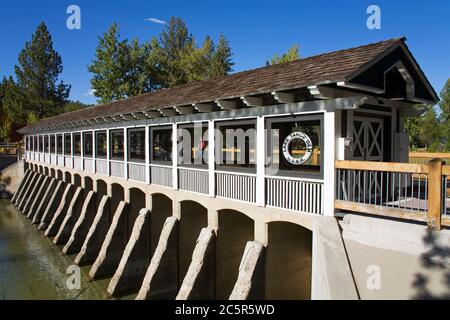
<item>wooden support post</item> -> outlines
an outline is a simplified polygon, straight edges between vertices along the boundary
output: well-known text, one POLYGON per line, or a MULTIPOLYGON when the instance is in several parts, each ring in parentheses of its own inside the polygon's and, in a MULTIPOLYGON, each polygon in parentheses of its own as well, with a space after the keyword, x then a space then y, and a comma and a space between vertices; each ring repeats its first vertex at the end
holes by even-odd
POLYGON ((123 154, 124 171, 123 176, 125 180, 128 180, 129 176, 128 171, 128 153, 129 155, 128 148, 129 150, 128 141, 129 143, 128 136, 128 131, 126 127, 124 127, 123 130, 123 138, 124 156, 123 154))
POLYGON ((146 184, 150 184, 150 152, 151 144, 150 129, 148 125, 146 125, 145 128, 145 137, 144 141, 146 141, 145 146, 145 180, 146 184))
POLYGON ((434 159, 429 162, 428 185, 428 228, 435 230, 440 230, 441 228, 442 199, 442 159, 434 159))
POLYGON ((208 123, 208 172, 209 196, 211 197, 215 197, 215 156, 216 150, 215 145, 216 141, 215 140, 215 125, 213 120, 209 120, 208 123))
MULTIPOLYGON (((92 132, 92 169, 92 173, 94 173, 95 174, 97 170, 96 165, 96 159, 97 155, 96 154, 97 150, 96 137, 96 132, 94 129, 92 132)), ((97 192, 96 187, 94 187, 94 191, 97 192)), ((94 185, 97 185, 95 182, 94 185)), ((56 142, 56 139, 55 140, 56 142)))
POLYGON ((175 122, 172 125, 172 168, 173 166, 172 173, 172 186, 174 190, 178 190, 178 158, 179 154, 178 145, 178 126, 175 122))
POLYGON ((257 155, 256 168, 256 205, 260 207, 265 207, 265 158, 266 154, 265 129, 265 118, 261 117, 257 117, 256 134, 257 136, 256 141, 257 145, 256 146, 257 155))

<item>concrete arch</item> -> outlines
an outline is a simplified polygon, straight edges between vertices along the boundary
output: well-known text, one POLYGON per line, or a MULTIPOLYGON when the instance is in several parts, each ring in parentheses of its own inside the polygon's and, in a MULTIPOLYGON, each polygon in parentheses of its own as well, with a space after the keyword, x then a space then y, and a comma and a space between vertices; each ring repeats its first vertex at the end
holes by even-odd
POLYGON ((180 202, 180 211, 181 215, 178 231, 178 286, 179 288, 188 270, 196 243, 198 237, 202 228, 208 227, 208 209, 196 202, 188 200, 180 202))
POLYGON ((235 283, 238 277, 240 263, 247 243, 254 240, 254 221, 242 212, 238 211, 225 209, 218 211, 218 226, 215 250, 215 299, 228 299, 233 289, 235 283))
POLYGON ((56 178, 61 181, 62 181, 64 176, 62 170, 57 170, 57 174, 56 178))
MULTIPOLYGON (((159 195, 163 196, 171 201, 175 201, 175 198, 174 198, 172 193, 167 193, 169 194, 158 192, 149 192, 149 195, 153 197, 155 196, 159 196, 159 195)), ((184 200, 180 200, 180 202, 182 201, 184 200)), ((188 200, 187 198, 186 200, 188 200)))
POLYGON ((72 183, 72 176, 70 172, 69 171, 65 171, 67 172, 64 172, 64 181, 67 183, 72 183))
POLYGON ((88 176, 84 176, 83 178, 84 182, 84 187, 87 193, 88 192, 90 191, 93 190, 94 183, 92 178, 88 176))
POLYGON ((55 178, 56 178, 56 173, 54 168, 51 168, 50 171, 50 177, 55 178))
POLYGON ((265 299, 291 299, 302 300, 311 298, 312 260, 312 232, 306 228, 299 225, 287 222, 272 222, 268 224, 268 244, 265 257, 264 293, 265 299))
POLYGON ((159 240, 163 226, 165 222, 168 217, 172 216, 173 208, 173 201, 167 196, 160 193, 156 193, 151 196, 152 198, 152 206, 150 219, 151 221, 151 227, 150 231, 151 239, 150 243, 151 245, 151 257, 155 250, 159 240))
POLYGON ((49 176, 49 168, 48 167, 44 167, 44 174, 45 176, 49 176))
POLYGON ((146 197, 145 192, 138 188, 131 188, 128 190, 130 198, 129 201, 130 202, 128 215, 127 216, 127 233, 128 237, 127 238, 131 235, 135 220, 139 214, 140 210, 146 207, 146 197))
POLYGON ((42 174, 44 173, 44 169, 43 166, 39 166, 39 168, 38 172, 42 174))
POLYGON ((98 208, 101 201, 102 197, 108 194, 108 189, 107 184, 104 180, 100 179, 96 179, 95 181, 96 191, 96 203, 95 207, 98 208))
POLYGON ((125 199, 124 189, 122 185, 117 183, 113 183, 112 185, 111 183, 111 193, 110 198, 111 196, 110 205, 110 214, 111 220, 117 208, 120 201, 124 201, 125 199))
POLYGON ((74 174, 73 177, 73 183, 75 186, 76 187, 81 187, 82 185, 82 179, 80 175, 78 174, 74 174))

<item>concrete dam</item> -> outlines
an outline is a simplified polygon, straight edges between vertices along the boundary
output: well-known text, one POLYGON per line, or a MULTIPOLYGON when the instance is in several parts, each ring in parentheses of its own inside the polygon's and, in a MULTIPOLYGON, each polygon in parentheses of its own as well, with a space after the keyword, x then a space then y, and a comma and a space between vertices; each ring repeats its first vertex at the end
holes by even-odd
POLYGON ((136 293, 136 299, 338 299, 423 298, 424 291, 434 297, 446 296, 449 288, 447 283, 440 281, 448 272, 448 230, 430 234, 425 227, 350 215, 340 221, 334 218, 317 216, 308 221, 286 221, 261 222, 262 215, 246 215, 236 208, 220 209, 220 199, 211 209, 194 200, 183 200, 164 190, 144 190, 127 186, 126 182, 118 183, 108 177, 95 178, 55 168, 29 163, 23 179, 12 201, 34 226, 61 248, 63 254, 73 254, 75 264, 90 266, 89 276, 92 280, 109 279, 107 290, 110 297, 136 293), (378 289, 374 290, 369 285, 371 275, 368 264, 375 259, 382 272, 378 289), (444 263, 444 267, 426 267, 421 261, 428 254, 440 248, 445 253, 431 258, 444 263), (421 273, 429 282, 426 287, 414 290, 413 279, 421 273), (430 249, 423 241, 424 237, 432 240, 430 249), (396 272, 401 269, 405 271, 399 279, 396 272))
POLYGON ((112 296, 133 292, 137 294, 138 299, 311 299, 312 258, 312 231, 306 227, 286 222, 273 222, 268 229, 268 240, 273 246, 267 251, 263 243, 254 240, 255 226, 253 219, 233 208, 214 211, 192 200, 175 201, 163 193, 159 192, 148 194, 137 188, 127 188, 126 184, 110 182, 108 178, 94 180, 90 177, 30 164, 12 202, 34 225, 57 245, 62 245, 62 254, 76 254, 74 262, 79 265, 92 265, 88 276, 92 279, 110 278, 108 293, 112 296))

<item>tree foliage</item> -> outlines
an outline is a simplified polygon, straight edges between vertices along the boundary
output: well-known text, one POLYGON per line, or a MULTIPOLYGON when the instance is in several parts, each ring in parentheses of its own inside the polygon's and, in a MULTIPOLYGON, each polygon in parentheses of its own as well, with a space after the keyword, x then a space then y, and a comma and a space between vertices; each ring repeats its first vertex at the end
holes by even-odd
POLYGON ((417 149, 425 149, 431 152, 438 151, 450 151, 450 79, 448 79, 440 94, 440 103, 436 106, 428 105, 422 106, 422 112, 417 112, 420 107, 416 106, 416 112, 420 115, 413 117, 409 117, 405 119, 405 127, 409 135, 410 148, 414 150, 417 149))
POLYGON ((5 115, 9 122, 4 120, 3 124, 8 123, 15 127, 20 127, 28 122, 31 114, 37 119, 55 115, 62 113, 70 92, 70 86, 59 80, 58 79, 63 70, 62 60, 60 56, 53 47, 53 43, 52 38, 45 24, 41 23, 37 28, 30 41, 26 43, 18 58, 18 63, 15 67, 16 82, 12 77, 3 80, 3 85, 5 92, 2 103, 5 115))
POLYGON ((450 78, 449 78, 442 89, 440 94, 440 98, 439 107, 441 111, 440 118, 440 122, 442 126, 442 134, 445 141, 445 149, 450 152, 450 78))
MULTIPOLYGON (((53 47, 53 43, 52 38, 45 24, 41 23, 33 35, 31 41, 26 43, 18 58, 18 63, 15 67, 16 81, 16 85, 21 95, 23 95, 22 102, 17 96, 14 100, 25 104, 21 106, 20 111, 27 113, 32 110, 40 118, 60 114, 68 98, 70 91, 70 86, 61 81, 57 81, 63 70, 62 60, 60 56, 53 47)), ((10 110, 15 107, 7 104, 6 108, 10 110)), ((13 122, 16 119, 12 118, 13 122)))
POLYGON ((277 64, 284 63, 297 60, 300 58, 299 51, 299 46, 300 45, 296 44, 289 48, 287 52, 281 55, 281 57, 277 52, 268 62, 267 60, 266 65, 272 65, 277 64))
POLYGON ((232 69, 233 63, 231 58, 232 54, 230 46, 226 38, 221 34, 217 47, 208 35, 199 47, 193 36, 189 33, 186 23, 180 18, 172 17, 158 37, 154 37, 145 43, 140 43, 138 39, 129 40, 120 38, 117 24, 113 24, 108 31, 100 36, 95 58, 87 68, 93 75, 91 85, 100 102, 104 103, 137 95, 194 81, 204 80, 228 74, 232 69))

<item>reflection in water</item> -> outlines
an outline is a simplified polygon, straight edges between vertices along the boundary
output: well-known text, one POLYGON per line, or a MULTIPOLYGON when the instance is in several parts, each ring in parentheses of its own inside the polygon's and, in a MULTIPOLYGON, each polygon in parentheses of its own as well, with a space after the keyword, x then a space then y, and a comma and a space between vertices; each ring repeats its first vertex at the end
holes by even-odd
POLYGON ((16 210, 8 200, 0 200, 0 299, 107 299, 106 289, 109 279, 89 282, 87 276, 90 266, 83 267, 81 273, 81 288, 72 290, 67 287, 66 283, 71 274, 66 274, 67 267, 73 264, 73 257, 61 255, 59 249, 30 223, 26 219, 23 215, 16 210))

